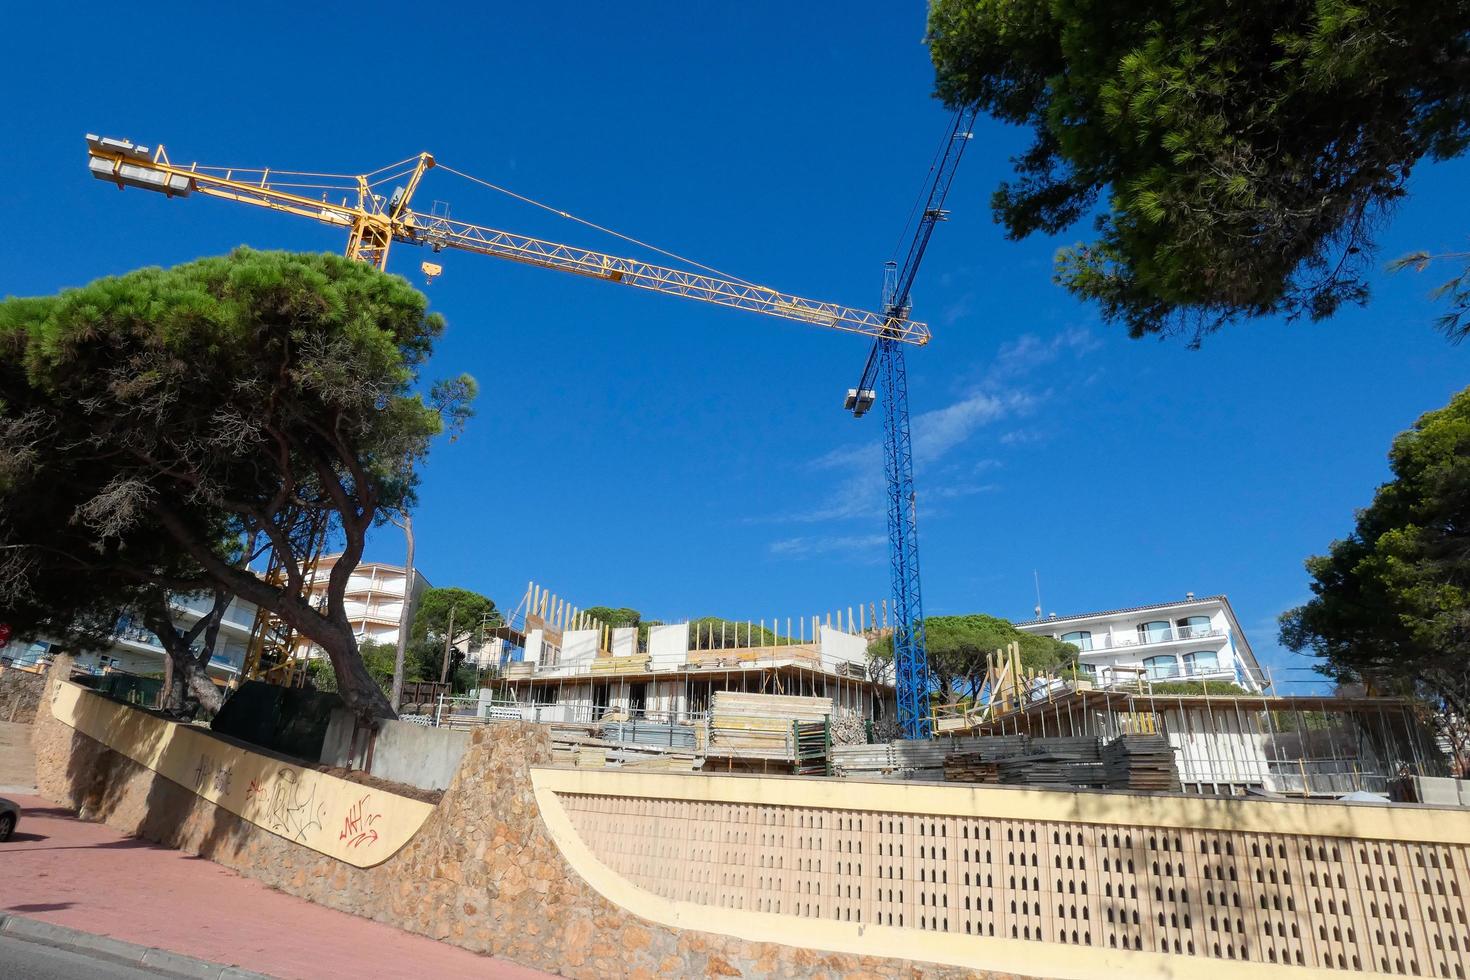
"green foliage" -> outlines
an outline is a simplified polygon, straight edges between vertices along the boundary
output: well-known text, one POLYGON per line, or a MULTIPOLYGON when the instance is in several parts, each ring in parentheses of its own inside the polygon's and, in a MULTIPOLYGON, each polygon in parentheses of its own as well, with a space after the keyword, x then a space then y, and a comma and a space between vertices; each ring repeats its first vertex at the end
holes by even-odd
POLYGON ((1433 289, 1431 295, 1433 299, 1447 301, 1450 310, 1438 318, 1437 327, 1455 344, 1470 336, 1470 253, 1464 252, 1435 255, 1421 251, 1401 257, 1388 264, 1390 271, 1400 271, 1409 267, 1421 273, 1436 261, 1457 263, 1459 269, 1453 276, 1433 289))
POLYGON ((1381 690, 1415 693, 1446 704, 1460 717, 1470 717, 1470 388, 1458 393, 1445 408, 1429 412, 1394 440, 1388 457, 1394 478, 1379 487, 1371 504, 1358 513, 1354 530, 1347 538, 1333 542, 1327 554, 1307 559, 1313 599, 1281 616, 1281 641, 1287 648, 1322 658, 1321 672, 1344 683, 1367 681, 1381 690))
POLYGON ((419 598, 410 635, 415 640, 433 639, 442 645, 448 629, 451 609, 454 615, 454 636, 451 642, 457 646, 467 640, 477 647, 482 624, 497 625, 502 621, 494 602, 485 596, 462 587, 427 588, 419 598))
POLYGON ((765 628, 756 623, 737 622, 715 617, 701 617, 690 622, 690 647, 701 649, 726 649, 783 645, 797 642, 789 637, 779 636, 775 631, 765 628))
POLYGON ((1156 682, 1146 685, 1146 689, 1154 694, 1171 695, 1247 695, 1251 692, 1233 682, 1221 681, 1169 681, 1165 682, 1156 682))
MULTIPOLYGON (((977 694, 986 674, 988 656, 1014 642, 1020 643, 1022 666, 1033 669, 1054 671, 1065 670, 1077 662, 1077 647, 1048 637, 1031 635, 1016 629, 1007 619, 982 614, 926 617, 925 628, 930 670, 938 686, 940 697, 946 703, 954 701, 966 689, 972 697, 977 694)), ((883 637, 869 646, 869 659, 885 667, 892 659, 892 637, 883 637)))
POLYGON ((613 607, 594 606, 584 610, 585 614, 612 628, 636 627, 640 625, 641 614, 638 610, 624 607, 613 608, 613 607))
POLYGON ((929 18, 938 95, 951 105, 973 104, 1002 121, 1031 129, 1033 144, 1013 161, 1015 177, 995 191, 992 207, 1012 238, 1060 233, 1095 214, 1097 238, 1060 252, 1057 280, 1078 295, 1099 303, 1107 319, 1125 324, 1131 335, 1184 331, 1195 340, 1229 322, 1268 315, 1328 317, 1342 304, 1365 302, 1373 222, 1401 196, 1416 162, 1459 155, 1470 138, 1470 9, 1462 0, 1236 0, 1150 0, 1120 5, 1061 0, 933 0, 929 18))
MULTIPOLYGON (((396 645, 372 640, 363 640, 358 647, 365 667, 375 683, 386 693, 391 689, 396 653, 396 645)), ((330 661, 319 658, 310 662, 308 669, 314 686, 320 691, 334 693, 338 691, 336 680, 330 661)))
MULTIPOLYGON (((465 418, 474 381, 464 378, 434 387, 430 405, 417 393, 418 375, 444 325, 407 281, 341 257, 238 250, 228 256, 104 279, 54 296, 0 302, 0 515, 0 605, 71 573, 75 590, 88 590, 95 567, 59 563, 53 537, 67 521, 71 537, 85 537, 98 555, 134 555, 150 582, 178 591, 224 590, 270 609, 328 652, 345 700, 366 717, 392 714, 363 667, 340 603, 317 610, 297 602, 309 527, 326 522, 345 544, 337 568, 349 570, 360 560, 366 532, 389 511, 412 506, 419 465, 433 435, 465 418), (237 549, 246 541, 285 560, 285 582, 268 582, 245 570, 237 549), (53 489, 64 519, 43 521, 13 502, 29 486, 53 489), (197 568, 180 576, 159 570, 170 552, 186 554, 197 568)), ((331 587, 339 600, 345 580, 331 587)))

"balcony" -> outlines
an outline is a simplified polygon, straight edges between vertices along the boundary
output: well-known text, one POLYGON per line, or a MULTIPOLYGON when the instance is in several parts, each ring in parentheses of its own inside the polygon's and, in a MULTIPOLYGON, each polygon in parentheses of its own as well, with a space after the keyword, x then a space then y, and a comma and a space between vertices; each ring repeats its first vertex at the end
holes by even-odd
POLYGON ((1134 666, 1099 666, 1086 672, 1098 689, 1144 688, 1153 683, 1204 681, 1230 682, 1253 690, 1254 685, 1242 683, 1243 679, 1235 666, 1207 665, 1195 666, 1176 663, 1170 664, 1157 664, 1134 666))
POLYGON ((1167 628, 1143 632, 1135 630, 1115 633, 1094 633, 1088 637, 1076 642, 1082 653, 1156 646, 1164 644, 1224 637, 1227 631, 1214 627, 1171 626, 1167 628))

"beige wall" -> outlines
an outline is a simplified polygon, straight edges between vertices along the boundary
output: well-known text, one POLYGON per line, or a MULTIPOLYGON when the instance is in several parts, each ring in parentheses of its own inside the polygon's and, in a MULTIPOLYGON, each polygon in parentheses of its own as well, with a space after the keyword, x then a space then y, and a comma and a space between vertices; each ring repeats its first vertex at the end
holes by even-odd
POLYGON ((571 976, 993 975, 1230 977, 1307 976, 1354 971, 1463 978, 1470 946, 1463 896, 1470 883, 1470 815, 1460 810, 1210 799, 794 778, 691 775, 552 768, 546 729, 514 722, 478 729, 444 798, 402 848, 381 864, 365 868, 275 832, 236 811, 143 743, 155 738, 132 717, 153 718, 52 680, 56 707, 37 718, 38 782, 44 792, 128 831, 200 853, 298 896, 571 976))
POLYGON ((577 872, 611 900, 653 921, 752 939, 1060 977, 1107 977, 1130 971, 1150 975, 1229 976, 1345 971, 1462 978, 1469 967, 1470 935, 1462 896, 1470 885, 1470 812, 1458 809, 1045 791, 981 787, 547 768, 532 773, 544 819, 577 872))
POLYGON ((50 709, 57 720, 264 830, 360 868, 379 864, 400 849, 418 830, 433 809, 430 805, 246 750, 192 726, 174 723, 110 700, 68 682, 55 686, 50 709))

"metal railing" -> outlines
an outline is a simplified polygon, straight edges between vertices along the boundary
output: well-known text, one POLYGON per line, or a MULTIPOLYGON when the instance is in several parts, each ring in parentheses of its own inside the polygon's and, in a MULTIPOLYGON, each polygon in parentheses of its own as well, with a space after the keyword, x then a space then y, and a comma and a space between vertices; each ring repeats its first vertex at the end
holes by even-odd
POLYGON ((1131 648, 1191 640, 1219 638, 1226 636, 1226 630, 1210 626, 1171 626, 1162 630, 1139 631, 1112 633, 1093 633, 1090 637, 1069 641, 1076 644, 1083 653, 1114 649, 1131 648))
MULTIPOLYGON (((684 659, 676 663, 655 663, 650 659, 646 668, 623 671, 592 670, 590 660, 548 665, 525 660, 510 661, 502 665, 503 676, 511 680, 532 678, 551 680, 572 678, 611 677, 626 673, 675 674, 682 673, 715 675, 731 671, 768 669, 779 666, 796 666, 849 679, 865 680, 869 678, 867 662, 822 655, 808 646, 794 645, 759 648, 759 656, 751 659, 737 659, 735 647, 730 649, 728 658, 719 657, 721 651, 689 650, 684 659)), ((892 683, 891 677, 884 677, 885 682, 892 683)))
POLYGON ((692 725, 704 723, 709 715, 704 711, 674 710, 642 708, 635 709, 566 702, 518 702, 502 700, 482 701, 476 698, 441 696, 435 713, 436 725, 454 718, 465 720, 478 719, 482 721, 517 720, 543 724, 595 725, 614 722, 668 725, 692 725))
POLYGON ((1203 667, 1185 666, 1177 663, 1173 665, 1154 665, 1126 666, 1116 665, 1098 666, 1093 671, 1079 670, 1078 678, 1092 680, 1095 687, 1102 689, 1134 688, 1154 683, 1201 681, 1222 681, 1244 686, 1239 665, 1203 667))

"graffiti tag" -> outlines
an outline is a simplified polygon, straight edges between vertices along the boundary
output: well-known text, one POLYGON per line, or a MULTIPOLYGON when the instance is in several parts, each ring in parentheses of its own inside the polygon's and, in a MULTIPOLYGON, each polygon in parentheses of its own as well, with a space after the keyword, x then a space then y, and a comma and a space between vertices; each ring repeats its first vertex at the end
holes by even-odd
POLYGON ((343 829, 339 835, 339 841, 346 841, 348 847, 357 847, 361 845, 370 844, 378 840, 378 834, 371 826, 380 818, 382 814, 366 812, 366 804, 370 795, 365 795, 350 807, 344 819, 343 829))
POLYGON ((322 804, 315 803, 315 786, 304 792, 294 771, 281 768, 274 783, 266 817, 271 829, 298 842, 304 842, 308 832, 313 829, 321 829, 326 807, 322 804))
POLYGON ((197 792, 203 789, 208 785, 216 792, 222 795, 229 794, 232 775, 232 767, 220 766, 210 757, 206 754, 201 754, 198 764, 193 774, 193 787, 197 792))

